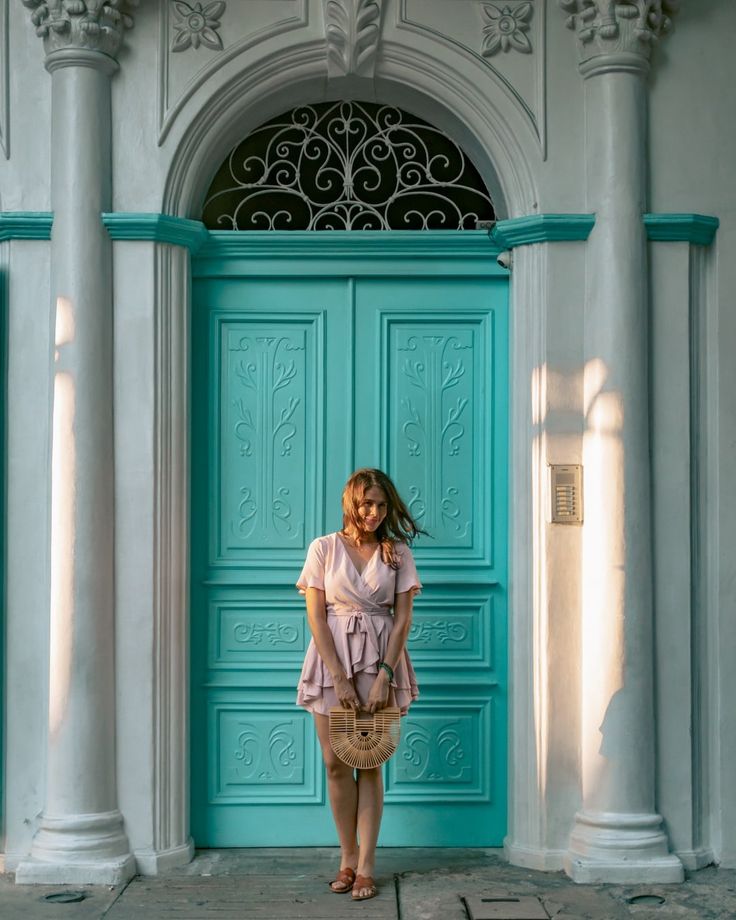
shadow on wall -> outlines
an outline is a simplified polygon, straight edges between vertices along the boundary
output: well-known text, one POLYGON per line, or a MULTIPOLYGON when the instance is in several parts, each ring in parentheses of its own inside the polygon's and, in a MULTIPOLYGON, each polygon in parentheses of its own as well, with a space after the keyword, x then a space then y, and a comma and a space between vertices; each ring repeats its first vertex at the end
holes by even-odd
MULTIPOLYGON (((624 701, 626 697, 624 666, 630 653, 624 646, 624 617, 627 580, 626 561, 624 449, 623 436, 624 410, 621 392, 610 387, 610 373, 602 358, 589 359, 581 370, 563 375, 550 371, 546 365, 535 369, 531 381, 532 420, 537 432, 533 451, 532 488, 542 493, 546 485, 549 438, 568 439, 577 446, 580 436, 571 420, 581 423, 585 497, 585 521, 582 533, 580 622, 581 648, 579 663, 580 702, 582 773, 594 784, 604 774, 607 762, 630 755, 620 744, 626 736, 624 701), (553 412, 565 419, 563 435, 550 423, 553 412)), ((541 545, 545 532, 544 526, 534 528, 535 570, 539 572, 535 603, 543 603, 548 594, 547 548, 541 545)), ((537 740, 547 739, 552 729, 547 692, 535 693, 534 716, 537 740)), ((533 659, 539 675, 548 673, 546 661, 555 640, 541 632, 534 639, 533 659)), ((546 794, 546 750, 537 749, 537 773, 541 794, 546 794)), ((541 509, 548 507, 543 494, 536 495, 534 506, 541 509)))

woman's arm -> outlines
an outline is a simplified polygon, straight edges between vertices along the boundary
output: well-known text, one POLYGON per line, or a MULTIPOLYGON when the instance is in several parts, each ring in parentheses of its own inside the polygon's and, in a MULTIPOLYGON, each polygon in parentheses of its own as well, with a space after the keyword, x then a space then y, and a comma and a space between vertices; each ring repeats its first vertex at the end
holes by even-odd
MULTIPOLYGON (((394 622, 384 660, 394 670, 404 651, 412 623, 413 601, 414 590, 410 590, 395 595, 394 612, 394 622)), ((388 677, 386 673, 382 668, 382 673, 388 677)))
MULTIPOLYGON (((404 651, 412 623, 413 597, 414 591, 410 590, 395 595, 394 610, 394 622, 384 659, 391 669, 395 669, 404 651)), ((370 713, 386 707, 388 700, 390 683, 386 669, 379 668, 378 674, 370 692, 366 708, 370 713)))
POLYGON ((327 622, 325 591, 310 586, 306 591, 306 600, 308 624, 319 655, 332 676, 335 692, 341 705, 346 708, 356 708, 359 702, 354 688, 347 677, 336 652, 333 636, 327 622))

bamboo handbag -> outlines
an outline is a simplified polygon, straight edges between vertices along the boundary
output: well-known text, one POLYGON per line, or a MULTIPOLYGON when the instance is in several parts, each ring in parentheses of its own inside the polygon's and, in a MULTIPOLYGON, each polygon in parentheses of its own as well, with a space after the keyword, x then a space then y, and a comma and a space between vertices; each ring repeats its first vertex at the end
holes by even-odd
POLYGON ((359 769, 368 769, 376 767, 388 760, 396 750, 400 739, 400 709, 394 706, 385 708, 372 714, 358 712, 340 707, 331 707, 329 713, 329 737, 332 748, 339 759, 351 767, 359 769))

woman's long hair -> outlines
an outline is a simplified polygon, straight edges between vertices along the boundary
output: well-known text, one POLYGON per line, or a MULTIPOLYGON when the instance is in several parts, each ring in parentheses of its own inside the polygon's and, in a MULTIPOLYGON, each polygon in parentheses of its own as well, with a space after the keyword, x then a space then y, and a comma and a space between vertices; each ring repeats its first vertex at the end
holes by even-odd
POLYGON ((395 569, 400 565, 393 546, 397 542, 411 544, 418 535, 426 532, 419 527, 398 492, 392 480, 381 470, 370 468, 362 468, 352 474, 345 485, 342 496, 343 520, 343 531, 359 545, 365 540, 358 509, 368 490, 375 487, 380 488, 387 497, 387 515, 374 533, 380 545, 383 562, 395 569))

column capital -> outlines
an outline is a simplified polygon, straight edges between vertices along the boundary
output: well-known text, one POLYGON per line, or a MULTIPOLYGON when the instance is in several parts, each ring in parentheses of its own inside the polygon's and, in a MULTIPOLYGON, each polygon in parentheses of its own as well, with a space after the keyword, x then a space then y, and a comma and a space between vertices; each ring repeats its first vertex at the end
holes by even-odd
POLYGON ((672 28, 672 18, 679 8, 679 0, 558 0, 559 6, 568 15, 566 26, 577 33, 580 71, 586 77, 609 71, 626 71, 645 75, 648 71, 652 45, 672 28))
POLYGON ((102 55, 114 61, 121 46, 125 30, 133 27, 133 8, 138 5, 139 0, 22 0, 23 5, 32 11, 31 18, 37 34, 43 39, 47 57, 47 66, 51 71, 65 56, 82 54, 77 63, 94 66, 95 55, 102 55))

